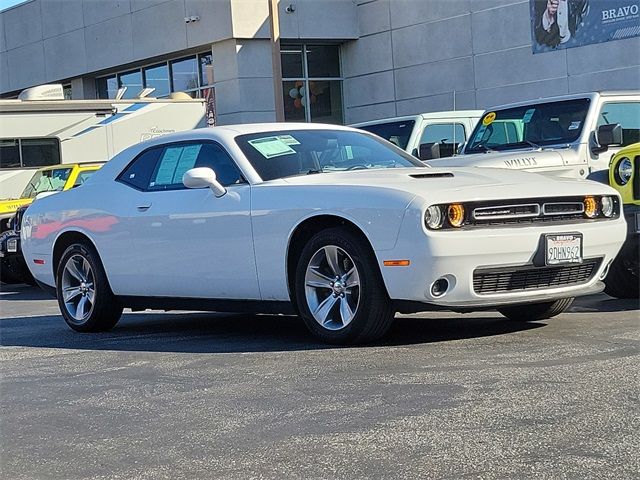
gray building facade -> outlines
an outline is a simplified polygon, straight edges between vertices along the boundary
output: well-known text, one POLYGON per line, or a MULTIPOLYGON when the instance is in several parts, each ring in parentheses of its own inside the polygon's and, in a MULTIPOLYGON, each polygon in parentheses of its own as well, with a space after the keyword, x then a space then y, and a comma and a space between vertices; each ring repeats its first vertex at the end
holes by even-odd
MULTIPOLYGON (((351 123, 385 117, 441 110, 483 108, 494 104, 591 90, 640 88, 640 37, 536 54, 531 53, 530 0, 281 0, 279 6, 285 115, 288 120, 351 123)), ((268 0, 30 0, 0 13, 0 96, 12 97, 24 88, 45 83, 63 83, 73 99, 114 96, 120 86, 127 86, 130 96, 147 86, 157 89, 152 95, 162 96, 178 90, 197 96, 215 95, 216 123, 221 124, 275 120, 268 0)))

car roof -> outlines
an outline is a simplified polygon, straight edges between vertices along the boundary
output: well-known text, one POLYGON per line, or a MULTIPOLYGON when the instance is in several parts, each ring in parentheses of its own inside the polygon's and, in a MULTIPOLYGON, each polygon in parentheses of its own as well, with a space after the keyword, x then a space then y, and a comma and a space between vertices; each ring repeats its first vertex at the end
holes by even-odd
POLYGON ((45 171, 54 170, 62 168, 72 168, 76 167, 88 169, 91 168, 99 168, 106 163, 102 161, 100 162, 74 163, 64 164, 58 164, 39 168, 38 171, 45 171))
POLYGON ((374 125, 386 123, 407 121, 416 120, 421 117, 426 120, 435 119, 464 118, 478 118, 482 116, 483 110, 457 110, 453 111, 447 111, 429 112, 411 115, 385 118, 364 122, 360 122, 349 126, 358 128, 364 126, 374 125))
POLYGON ((587 98, 595 101, 598 97, 635 97, 640 100, 640 90, 621 91, 601 91, 589 92, 566 95, 548 97, 544 98, 532 99, 512 103, 493 106, 487 109, 487 111, 500 110, 517 107, 529 105, 556 102, 566 100, 584 99, 587 98))

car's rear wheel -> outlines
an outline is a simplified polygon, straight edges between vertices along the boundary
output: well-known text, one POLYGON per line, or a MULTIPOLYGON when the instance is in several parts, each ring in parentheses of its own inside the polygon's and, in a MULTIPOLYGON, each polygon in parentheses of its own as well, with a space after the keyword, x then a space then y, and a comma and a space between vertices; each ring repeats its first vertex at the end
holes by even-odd
POLYGON ((64 252, 58 265, 56 279, 56 287, 58 303, 62 314, 67 324, 74 330, 81 332, 93 332, 109 330, 117 323, 121 316, 123 308, 113 295, 97 252, 89 245, 79 243, 69 246, 64 252))
POLYGON ((573 302, 575 298, 571 297, 554 301, 520 305, 500 308, 498 310, 500 313, 511 320, 527 322, 548 319, 558 315, 566 310, 573 302))
POLYGON ((324 342, 342 344, 371 342, 383 336, 388 330, 394 318, 394 312, 373 254, 360 236, 345 228, 332 228, 320 232, 313 236, 301 252, 296 271, 295 290, 298 309, 310 331, 324 342))

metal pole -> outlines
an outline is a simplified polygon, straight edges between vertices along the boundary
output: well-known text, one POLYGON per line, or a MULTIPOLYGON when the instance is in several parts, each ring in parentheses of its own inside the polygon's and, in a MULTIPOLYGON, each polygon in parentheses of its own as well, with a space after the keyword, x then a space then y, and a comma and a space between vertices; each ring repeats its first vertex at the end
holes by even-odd
POLYGON ((274 86, 274 94, 276 122, 284 122, 284 101, 283 96, 282 73, 280 46, 279 16, 278 5, 279 0, 267 0, 269 4, 270 30, 270 37, 272 53, 273 78, 274 86))

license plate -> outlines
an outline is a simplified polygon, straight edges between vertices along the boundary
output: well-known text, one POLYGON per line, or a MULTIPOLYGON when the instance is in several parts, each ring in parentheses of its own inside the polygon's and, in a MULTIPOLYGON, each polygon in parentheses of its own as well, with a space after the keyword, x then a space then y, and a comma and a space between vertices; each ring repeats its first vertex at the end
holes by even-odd
POLYGON ((582 234, 555 234, 545 236, 545 260, 547 265, 555 265, 569 263, 582 263, 582 234))

